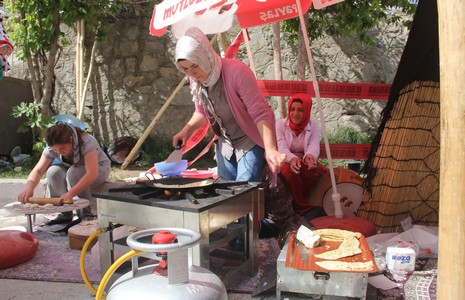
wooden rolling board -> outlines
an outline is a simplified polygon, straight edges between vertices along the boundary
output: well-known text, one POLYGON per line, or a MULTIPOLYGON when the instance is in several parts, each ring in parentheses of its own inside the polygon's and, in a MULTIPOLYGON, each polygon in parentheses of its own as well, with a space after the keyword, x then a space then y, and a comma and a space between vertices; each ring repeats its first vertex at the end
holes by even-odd
MULTIPOLYGON (((286 262, 285 266, 297 269, 318 272, 349 272, 346 270, 329 270, 321 267, 316 264, 317 261, 324 261, 323 259, 319 259, 314 257, 315 254, 319 254, 328 251, 337 249, 342 242, 326 241, 322 241, 320 246, 313 248, 307 248, 308 257, 308 261, 306 264, 301 258, 300 253, 295 241, 295 234, 293 233, 289 237, 288 249, 286 257, 286 262)), ((351 271, 350 272, 365 273, 373 273, 378 271, 373 255, 363 234, 359 240, 362 253, 349 257, 339 259, 336 261, 345 262, 365 262, 372 261, 373 266, 370 270, 351 271)))
POLYGON ((61 212, 65 212, 74 210, 78 210, 88 206, 90 204, 89 200, 80 198, 73 200, 73 204, 66 204, 59 206, 48 206, 40 205, 35 208, 27 208, 24 203, 19 202, 15 202, 7 204, 4 209, 11 212, 19 214, 27 214, 31 215, 38 214, 43 214, 61 212))

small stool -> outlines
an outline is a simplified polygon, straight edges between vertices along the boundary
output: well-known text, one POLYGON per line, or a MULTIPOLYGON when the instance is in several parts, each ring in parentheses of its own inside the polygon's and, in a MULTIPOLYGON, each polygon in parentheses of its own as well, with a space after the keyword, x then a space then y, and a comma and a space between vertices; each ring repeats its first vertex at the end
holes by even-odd
MULTIPOLYGON (((68 233, 69 245, 70 249, 82 250, 85 243, 90 236, 97 231, 98 227, 98 220, 93 220, 89 221, 84 221, 69 228, 68 233)), ((89 244, 88 252, 95 245, 98 240, 98 236, 89 244)))

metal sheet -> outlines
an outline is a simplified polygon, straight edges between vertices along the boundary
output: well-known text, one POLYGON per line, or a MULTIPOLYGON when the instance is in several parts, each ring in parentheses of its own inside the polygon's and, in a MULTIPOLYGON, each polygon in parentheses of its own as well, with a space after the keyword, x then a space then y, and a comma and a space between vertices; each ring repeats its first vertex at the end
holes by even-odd
POLYGON ((326 295, 331 296, 352 297, 357 298, 366 299, 366 294, 368 282, 368 273, 340 272, 324 272, 305 270, 300 270, 290 267, 286 267, 286 258, 288 250, 288 244, 286 244, 281 251, 277 261, 277 276, 276 287, 277 299, 281 299, 281 292, 287 292, 300 293, 318 296, 326 295))

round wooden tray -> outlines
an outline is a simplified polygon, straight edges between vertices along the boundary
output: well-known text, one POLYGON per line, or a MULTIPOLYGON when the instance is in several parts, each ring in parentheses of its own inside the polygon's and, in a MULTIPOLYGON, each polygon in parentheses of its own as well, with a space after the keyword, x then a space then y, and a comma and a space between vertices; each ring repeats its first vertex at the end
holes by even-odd
POLYGON ((41 205, 36 208, 27 208, 23 206, 26 204, 19 202, 15 202, 5 205, 4 209, 10 212, 18 214, 24 214, 28 215, 39 214, 44 214, 60 212, 65 212, 69 211, 78 210, 88 206, 91 202, 89 200, 81 198, 77 198, 79 199, 73 200, 73 204, 65 204, 61 206, 47 206, 41 205))

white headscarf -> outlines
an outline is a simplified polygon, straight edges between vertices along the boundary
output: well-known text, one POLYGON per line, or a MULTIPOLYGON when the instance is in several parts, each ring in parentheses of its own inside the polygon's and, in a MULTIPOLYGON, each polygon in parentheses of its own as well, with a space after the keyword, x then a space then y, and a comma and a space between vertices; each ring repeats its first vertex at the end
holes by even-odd
POLYGON ((201 88, 198 83, 206 87, 209 87, 216 83, 221 74, 221 58, 214 50, 205 34, 197 27, 192 27, 186 31, 185 35, 178 40, 176 47, 176 66, 181 72, 185 73, 179 65, 177 60, 181 59, 190 61, 199 66, 202 70, 208 74, 207 80, 200 82, 191 77, 192 89, 192 94, 199 97, 201 88))

